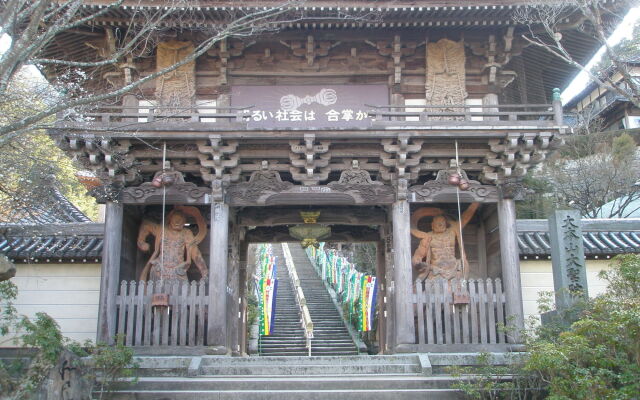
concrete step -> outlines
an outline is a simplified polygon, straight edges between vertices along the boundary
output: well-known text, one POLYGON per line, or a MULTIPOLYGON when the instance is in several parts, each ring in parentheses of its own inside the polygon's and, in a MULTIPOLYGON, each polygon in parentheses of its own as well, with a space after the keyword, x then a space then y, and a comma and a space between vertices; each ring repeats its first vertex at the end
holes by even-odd
POLYGON ((439 400, 464 399, 458 391, 451 389, 407 389, 401 390, 397 389, 385 390, 339 390, 327 389, 310 391, 306 390, 269 390, 259 391, 249 390, 209 391, 179 390, 156 391, 152 390, 146 391, 124 390, 111 393, 110 398, 116 400, 201 400, 206 399, 229 400, 298 400, 302 399, 309 400, 361 400, 365 398, 369 400, 411 400, 420 399, 439 400))
POLYGON ((286 365, 275 366, 271 365, 222 366, 207 366, 201 367, 201 375, 291 375, 303 375, 307 376, 320 375, 357 375, 386 374, 418 374, 421 370, 418 364, 390 364, 344 365, 319 365, 297 364, 293 361, 286 365))
MULTIPOLYGON (((450 376, 441 376, 435 377, 399 375, 386 374, 386 375, 347 375, 305 376, 301 375, 281 376, 276 375, 270 376, 237 375, 229 376, 202 376, 190 378, 148 377, 140 378, 136 384, 136 390, 195 390, 200 391, 221 390, 254 390, 258 391, 271 390, 321 390, 329 388, 336 390, 340 389, 361 390, 416 389, 439 389, 449 388, 458 380, 450 376)), ((127 384, 120 384, 118 388, 127 390, 127 384)))

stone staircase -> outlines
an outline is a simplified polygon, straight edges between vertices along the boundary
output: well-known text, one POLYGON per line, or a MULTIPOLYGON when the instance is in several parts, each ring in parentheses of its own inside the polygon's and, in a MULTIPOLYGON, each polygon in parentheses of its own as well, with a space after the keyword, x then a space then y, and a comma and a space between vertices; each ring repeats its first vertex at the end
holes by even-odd
POLYGON ((272 244, 272 250, 273 254, 277 259, 277 273, 278 285, 276 299, 276 315, 271 335, 267 336, 261 336, 259 343, 259 354, 264 355, 289 356, 301 356, 308 355, 304 330, 301 325, 299 307, 296 302, 293 285, 288 275, 281 244, 272 244))
POLYGON ((138 382, 132 384, 122 383, 110 395, 112 399, 125 400, 197 400, 210 399, 241 400, 270 399, 287 400, 364 399, 371 400, 462 399, 461 393, 451 387, 458 379, 449 375, 431 375, 432 369, 429 359, 424 354, 374 356, 369 355, 349 356, 276 357, 270 356, 235 357, 215 356, 189 357, 139 357, 137 361, 140 365, 138 382))
MULTIPOLYGON (((300 244, 296 243, 288 243, 289 248, 307 303, 314 326, 311 355, 338 356, 358 355, 358 349, 342 318, 325 287, 321 279, 317 274, 300 244)), ((293 285, 287 273, 281 245, 277 244, 273 246, 273 254, 278 257, 278 265, 277 276, 279 280, 276 301, 276 316, 272 335, 261 337, 259 349, 261 355, 286 356, 297 356, 308 355, 304 333, 300 323, 299 308, 295 301, 293 285)))

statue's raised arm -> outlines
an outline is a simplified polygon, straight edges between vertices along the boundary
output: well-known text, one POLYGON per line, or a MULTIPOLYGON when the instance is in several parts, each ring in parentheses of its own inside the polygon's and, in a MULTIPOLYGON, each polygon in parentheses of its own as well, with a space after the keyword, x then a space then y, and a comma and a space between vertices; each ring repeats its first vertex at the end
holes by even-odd
POLYGON ((206 236, 207 232, 207 224, 203 216, 198 208, 191 206, 176 206, 174 209, 180 211, 184 214, 190 216, 194 218, 198 227, 198 231, 193 241, 196 246, 203 241, 206 236))
POLYGON ((461 216, 461 221, 460 219, 459 223, 462 229, 463 228, 470 222, 478 208, 480 204, 481 203, 475 202, 474 202, 463 212, 461 216))

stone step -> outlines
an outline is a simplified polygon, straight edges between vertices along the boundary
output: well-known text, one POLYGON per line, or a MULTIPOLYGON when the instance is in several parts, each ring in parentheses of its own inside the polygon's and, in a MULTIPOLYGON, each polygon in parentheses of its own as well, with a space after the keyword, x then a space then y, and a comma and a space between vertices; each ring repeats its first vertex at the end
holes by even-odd
MULTIPOLYGON (((202 356, 200 359, 201 366, 214 365, 236 365, 269 366, 286 365, 293 362, 297 364, 320 365, 353 365, 384 364, 419 364, 419 356, 415 354, 397 354, 395 355, 361 355, 353 357, 302 357, 292 360, 290 358, 274 357, 275 356, 263 357, 255 356, 247 357, 207 356, 202 356)), ((151 365, 155 362, 188 362, 191 357, 140 357, 135 360, 142 365, 151 365)), ((468 362, 472 361, 472 357, 478 354, 474 353, 457 353, 454 357, 468 362)), ((445 357, 434 354, 429 357, 445 357)), ((453 355, 448 355, 447 358, 451 359, 453 355)))
POLYGON ((146 391, 124 390, 111 393, 110 398, 116 400, 156 400, 160 399, 183 400, 201 400, 205 399, 230 400, 298 400, 302 399, 309 400, 361 400, 365 398, 369 400, 404 400, 427 399, 431 400, 450 399, 464 399, 458 391, 451 389, 417 389, 363 390, 341 390, 327 389, 325 390, 266 390, 262 391, 246 390, 213 391, 177 390, 158 391, 152 390, 146 391))
MULTIPOLYGON (((144 377, 139 379, 135 386, 139 390, 189 390, 254 390, 258 391, 271 390, 320 390, 329 388, 333 389, 368 390, 448 388, 458 380, 450 376, 439 376, 397 375, 387 374, 385 375, 339 375, 313 376, 293 375, 284 377, 276 375, 269 376, 239 375, 225 376, 217 375, 188 378, 150 377, 144 377)), ((126 390, 128 385, 123 384, 116 387, 126 390)))
MULTIPOLYGON (((314 338, 312 342, 312 351, 324 354, 340 354, 349 355, 359 353, 341 317, 323 283, 300 245, 293 243, 289 245, 293 261, 296 267, 314 326, 314 338)), ((300 325, 300 317, 292 284, 284 266, 284 258, 281 245, 273 245, 274 255, 278 257, 283 267, 278 269, 277 274, 280 280, 278 293, 276 301, 276 314, 271 336, 261 336, 259 349, 261 354, 276 354, 286 356, 307 354, 305 346, 306 340, 300 325)))
POLYGON ((421 372, 420 366, 416 364, 375 364, 353 365, 321 365, 297 364, 292 360, 290 364, 276 366, 272 365, 218 366, 213 365, 200 367, 200 375, 292 375, 303 375, 307 376, 320 375, 342 375, 346 374, 350 375, 393 374, 417 374, 421 372))

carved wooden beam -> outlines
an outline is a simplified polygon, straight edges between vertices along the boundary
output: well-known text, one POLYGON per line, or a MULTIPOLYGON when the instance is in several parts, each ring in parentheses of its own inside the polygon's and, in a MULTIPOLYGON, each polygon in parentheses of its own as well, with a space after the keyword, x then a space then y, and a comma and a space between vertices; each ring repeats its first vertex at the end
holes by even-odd
MULTIPOLYGON (((339 208, 331 207, 313 207, 313 211, 319 211, 320 215, 316 222, 320 224, 361 225, 368 226, 385 224, 387 221, 386 213, 382 208, 376 207, 343 207, 339 208)), ((238 224, 242 226, 272 226, 298 224, 302 223, 302 219, 300 215, 300 211, 309 211, 309 207, 256 207, 254 208, 245 208, 239 215, 238 224)))
POLYGON ((456 202, 459 196, 460 202, 465 203, 477 202, 488 203, 498 203, 498 191, 495 185, 484 185, 477 183, 471 183, 468 190, 464 191, 460 190, 456 194, 456 187, 443 183, 430 181, 422 185, 417 185, 409 188, 408 201, 418 203, 433 203, 437 202, 448 203, 456 202))
MULTIPOLYGON (((344 226, 338 225, 331 226, 332 232, 331 236, 321 241, 327 242, 378 242, 380 237, 377 229, 361 227, 344 226)), ((284 226, 276 226, 272 227, 259 227, 247 231, 245 235, 245 241, 249 243, 262 243, 299 242, 299 240, 290 236, 288 227, 284 226)))

